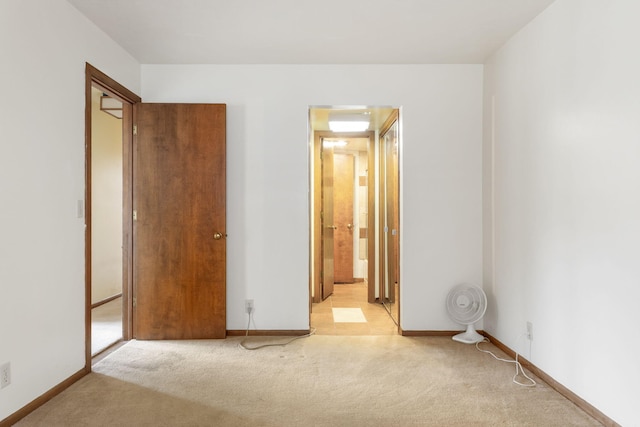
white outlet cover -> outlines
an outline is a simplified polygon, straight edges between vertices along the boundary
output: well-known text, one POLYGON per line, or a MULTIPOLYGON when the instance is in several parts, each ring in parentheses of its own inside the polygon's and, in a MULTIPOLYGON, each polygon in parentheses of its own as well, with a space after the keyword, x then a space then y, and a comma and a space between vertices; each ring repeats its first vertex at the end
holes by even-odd
POLYGON ((10 363, 6 363, 0 366, 0 388, 3 388, 11 384, 11 376, 10 363))

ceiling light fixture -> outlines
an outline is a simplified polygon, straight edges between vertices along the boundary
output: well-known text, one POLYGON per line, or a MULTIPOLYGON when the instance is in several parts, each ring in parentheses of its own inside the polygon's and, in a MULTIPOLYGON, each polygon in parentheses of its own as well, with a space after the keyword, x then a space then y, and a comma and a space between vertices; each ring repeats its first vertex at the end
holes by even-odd
POLYGON ((332 132, 362 132, 368 130, 370 121, 370 114, 352 113, 341 114, 337 113, 329 115, 329 127, 332 132))
POLYGON ((123 109, 122 102, 107 95, 108 94, 103 94, 100 98, 100 110, 117 118, 122 120, 123 114, 123 109))

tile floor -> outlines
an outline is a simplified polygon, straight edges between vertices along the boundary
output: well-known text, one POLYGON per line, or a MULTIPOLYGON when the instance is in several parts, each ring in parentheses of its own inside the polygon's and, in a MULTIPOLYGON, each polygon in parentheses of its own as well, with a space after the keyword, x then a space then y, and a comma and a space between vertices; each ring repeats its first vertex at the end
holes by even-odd
POLYGON ((398 334, 398 328, 385 309, 381 304, 371 304, 367 302, 367 286, 365 282, 352 284, 334 284, 334 293, 323 302, 312 305, 311 326, 317 335, 394 335, 398 334), (359 315, 354 311, 337 312, 338 319, 334 317, 334 308, 353 308, 360 309, 366 321, 363 322, 356 317, 350 318, 356 321, 340 321, 349 319, 349 315, 359 315))

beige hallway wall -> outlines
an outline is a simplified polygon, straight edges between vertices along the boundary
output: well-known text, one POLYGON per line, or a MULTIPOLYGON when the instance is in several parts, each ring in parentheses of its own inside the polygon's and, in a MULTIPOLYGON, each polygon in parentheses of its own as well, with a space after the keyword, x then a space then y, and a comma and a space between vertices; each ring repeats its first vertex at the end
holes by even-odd
POLYGON ((92 304, 122 292, 122 131, 122 121, 100 110, 100 98, 102 93, 94 88, 92 92, 92 274, 92 304))

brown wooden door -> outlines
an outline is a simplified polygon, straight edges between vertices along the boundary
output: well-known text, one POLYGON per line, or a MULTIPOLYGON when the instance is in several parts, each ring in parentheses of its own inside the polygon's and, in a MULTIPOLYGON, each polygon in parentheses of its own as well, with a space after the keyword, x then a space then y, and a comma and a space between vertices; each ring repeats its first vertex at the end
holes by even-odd
POLYGON ((322 172, 322 253, 323 260, 322 267, 322 299, 324 300, 333 293, 334 281, 334 233, 335 229, 334 220, 334 184, 333 149, 323 147, 321 152, 322 172))
POLYGON ((336 227, 334 235, 334 283, 353 283, 354 279, 353 269, 353 264, 354 250, 353 246, 354 200, 354 156, 342 153, 335 153, 333 159, 334 181, 334 224, 336 227))
POLYGON ((134 337, 138 339, 179 339, 224 338, 226 334, 226 218, 225 214, 226 182, 226 106, 219 104, 134 104, 134 123, 137 127, 134 138, 133 205, 134 213, 133 258, 134 270, 134 337))

